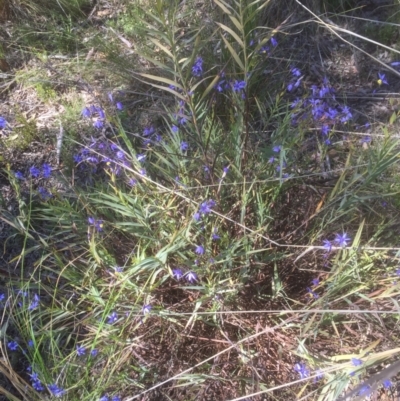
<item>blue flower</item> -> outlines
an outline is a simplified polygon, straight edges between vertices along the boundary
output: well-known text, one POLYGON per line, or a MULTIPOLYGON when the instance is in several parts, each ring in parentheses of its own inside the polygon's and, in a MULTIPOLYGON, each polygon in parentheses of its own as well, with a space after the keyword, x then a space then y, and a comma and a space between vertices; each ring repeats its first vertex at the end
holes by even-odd
POLYGON ((122 111, 123 110, 123 106, 121 102, 117 102, 116 105, 117 110, 122 111))
POLYGON ((318 278, 314 278, 312 281, 312 283, 314 286, 318 286, 319 284, 319 279, 318 278))
POLYGON ((235 80, 233 84, 233 90, 237 92, 238 91, 242 90, 246 87, 246 83, 245 81, 241 81, 235 80))
POLYGON ((176 133, 180 130, 179 129, 176 125, 172 125, 171 128, 172 132, 176 133))
POLYGON ((272 150, 274 151, 272 152, 278 153, 280 152, 282 147, 280 146, 282 145, 278 145, 274 146, 272 150))
POLYGON ((18 171, 15 173, 15 177, 20 180, 24 180, 25 178, 22 172, 18 171))
POLYGON ((271 43, 273 47, 276 47, 278 44, 277 40, 272 36, 270 40, 271 40, 271 43))
POLYGON ((57 384, 52 384, 48 386, 49 391, 55 396, 58 397, 60 397, 65 394, 65 390, 64 390, 56 385, 57 384))
POLYGON ((217 240, 221 238, 220 237, 217 233, 217 229, 215 227, 214 230, 212 234, 212 238, 213 240, 217 240))
POLYGON ((359 366, 363 364, 361 363, 363 363, 361 359, 355 358, 351 358, 351 361, 354 366, 359 366))
POLYGON ((187 273, 186 273, 185 277, 187 281, 191 283, 197 281, 198 279, 197 274, 191 271, 187 273))
POLYGON ((311 289, 312 288, 307 287, 307 290, 310 295, 315 299, 318 299, 319 297, 319 295, 311 289))
POLYGON ((121 401, 121 399, 118 395, 114 395, 111 400, 112 401, 121 401))
POLYGON ((34 341, 32 339, 28 340, 28 344, 27 342, 28 347, 30 347, 30 348, 34 346, 34 341))
POLYGON ((364 384, 366 385, 363 385, 360 389, 358 393, 359 396, 366 396, 370 394, 371 390, 370 386, 368 384, 364 384))
POLYGON ((86 107, 82 110, 82 112, 81 113, 84 118, 88 118, 91 117, 91 113, 92 114, 90 109, 86 107))
POLYGON ((37 308, 39 306, 40 298, 37 294, 34 294, 33 299, 30 304, 28 308, 28 310, 33 310, 37 308))
POLYGON ((193 215, 193 219, 197 222, 200 220, 201 216, 199 212, 197 212, 193 215))
POLYGON ((101 120, 97 120, 93 123, 93 127, 97 129, 99 129, 103 128, 104 124, 105 123, 101 120))
POLYGON ((378 78, 379 76, 378 83, 380 85, 384 84, 388 85, 388 81, 387 81, 384 73, 382 73, 378 72, 378 78))
POLYGON ((52 197, 52 195, 47 189, 43 187, 39 187, 38 190, 39 193, 42 199, 45 200, 52 197))
POLYGON ((150 127, 146 127, 143 132, 143 135, 146 136, 152 135, 155 131, 153 127, 151 125, 150 127))
POLYGON ((199 212, 202 214, 208 214, 212 212, 212 208, 216 205, 216 202, 213 200, 211 199, 202 203, 201 204, 199 208, 199 212))
POLYGON ((85 347, 81 345, 77 345, 76 350, 78 356, 82 356, 85 355, 86 351, 86 348, 85 347))
POLYGON ((16 351, 18 348, 18 343, 15 341, 10 341, 7 345, 10 350, 12 351, 16 351))
POLYGON ((203 63, 203 59, 201 57, 197 57, 197 58, 193 66, 192 67, 192 75, 196 77, 200 77, 203 73, 203 69, 202 67, 203 63))
POLYGON ((184 152, 188 150, 189 146, 187 142, 183 141, 182 141, 180 145, 180 148, 182 152, 184 152))
POLYGON ((97 107, 96 110, 98 114, 101 119, 105 119, 105 113, 103 109, 99 107, 97 107))
POLYGON ((1 117, 0 115, 0 129, 4 129, 6 127, 7 123, 7 122, 4 117, 1 117))
POLYGON ((204 247, 201 245, 197 245, 195 249, 195 253, 199 255, 203 255, 205 251, 204 247))
POLYGON ((0 293, 0 302, 4 300, 5 298, 5 294, 4 293, 0 293))
POLYGON ((297 68, 293 68, 289 71, 291 72, 293 76, 298 77, 302 76, 301 75, 301 73, 299 69, 297 68))
POLYGON ((30 171, 30 175, 34 178, 37 178, 40 174, 40 170, 34 166, 32 166, 29 171, 30 171))
POLYGON ((382 384, 385 389, 388 389, 394 384, 390 381, 392 380, 386 379, 384 379, 382 383, 382 384))
POLYGON ((92 349, 90 353, 92 357, 93 356, 94 357, 98 355, 99 351, 96 349, 92 349))
POLYGON ((183 276, 182 270, 178 268, 177 269, 173 269, 172 271, 172 275, 175 279, 179 281, 183 276))
POLYGON ((41 380, 36 380, 38 381, 33 381, 32 383, 32 387, 37 391, 43 391, 44 389, 44 388, 41 382, 39 381, 41 380))
POLYGON ((301 379, 303 379, 309 377, 309 371, 304 363, 298 363, 294 365, 294 370, 299 373, 301 379))
POLYGON ((347 234, 348 233, 343 233, 342 235, 338 234, 336 234, 334 242, 335 241, 339 246, 343 247, 345 247, 347 246, 350 239, 347 234))
POLYGON ((142 309, 142 311, 144 315, 149 314, 152 308, 152 306, 148 304, 149 305, 144 305, 142 309))
POLYGON ((102 396, 99 400, 100 401, 109 401, 109 397, 106 395, 102 396))
POLYGON ((109 324, 113 324, 118 320, 118 316, 116 312, 114 310, 108 317, 107 323, 109 324))
POLYGON ((45 163, 42 166, 42 174, 44 178, 49 178, 51 174, 52 170, 51 166, 49 164, 45 163))

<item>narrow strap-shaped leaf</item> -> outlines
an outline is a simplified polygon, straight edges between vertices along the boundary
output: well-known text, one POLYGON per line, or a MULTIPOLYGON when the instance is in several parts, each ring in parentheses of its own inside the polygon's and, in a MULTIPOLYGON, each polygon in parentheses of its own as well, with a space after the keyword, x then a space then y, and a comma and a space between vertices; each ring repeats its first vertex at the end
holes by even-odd
POLYGON ((229 42, 222 36, 222 38, 224 42, 228 48, 228 49, 239 66, 244 72, 245 68, 237 53, 235 51, 229 42))
POLYGON ((242 40, 237 34, 237 33, 227 26, 221 23, 218 23, 217 21, 218 26, 219 26, 224 30, 232 35, 238 44, 243 48, 244 48, 244 44, 242 40))

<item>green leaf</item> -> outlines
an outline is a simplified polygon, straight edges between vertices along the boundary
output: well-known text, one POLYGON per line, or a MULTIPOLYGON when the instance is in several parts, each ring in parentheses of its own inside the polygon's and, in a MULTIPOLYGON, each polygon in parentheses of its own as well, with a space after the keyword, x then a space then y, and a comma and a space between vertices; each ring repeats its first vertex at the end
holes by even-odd
POLYGON ((227 26, 221 23, 219 23, 217 22, 218 27, 219 26, 225 31, 231 34, 239 45, 243 48, 244 48, 244 43, 241 38, 237 35, 237 33, 227 26))
POLYGON ((245 71, 245 67, 241 60, 240 59, 238 55, 233 48, 229 42, 222 36, 221 36, 226 45, 236 62, 242 70, 243 71, 245 71))

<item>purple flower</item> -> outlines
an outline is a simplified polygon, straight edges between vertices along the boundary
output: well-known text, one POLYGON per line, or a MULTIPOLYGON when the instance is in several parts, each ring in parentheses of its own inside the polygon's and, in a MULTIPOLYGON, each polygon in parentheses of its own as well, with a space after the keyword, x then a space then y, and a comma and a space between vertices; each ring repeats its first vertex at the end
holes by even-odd
POLYGON ((91 356, 94 357, 98 355, 99 351, 96 349, 92 349, 90 353, 91 356))
POLYGON ((43 200, 46 200, 52 197, 52 195, 47 189, 43 187, 39 187, 38 190, 38 191, 40 195, 43 200))
POLYGON ((152 308, 152 307, 149 303, 148 305, 144 305, 142 309, 143 315, 149 314, 152 308))
POLYGON ((93 123, 93 127, 97 129, 99 129, 103 128, 104 124, 105 123, 101 120, 97 120, 93 123))
POLYGON ((147 175, 146 170, 142 168, 143 169, 139 169, 139 174, 142 176, 146 176, 147 175))
POLYGON ((34 341, 31 339, 29 339, 27 344, 29 348, 32 348, 34 345, 34 341))
POLYGON ((270 40, 271 40, 271 43, 273 47, 276 47, 278 44, 277 40, 272 36, 270 40))
POLYGON ((233 84, 233 90, 237 92, 244 89, 246 87, 246 83, 245 81, 241 81, 235 80, 233 84))
POLYGON ((301 75, 301 73, 299 69, 297 68, 293 68, 289 71, 291 72, 293 76, 298 77, 302 76, 301 75))
POLYGON ((7 122, 4 117, 1 117, 0 115, 0 129, 2 129, 6 128, 7 122))
POLYGON ((314 299, 318 299, 319 297, 319 295, 311 289, 312 288, 307 287, 307 291, 314 299))
POLYGON ((312 281, 312 283, 314 286, 318 286, 319 284, 319 279, 318 278, 314 278, 312 281))
POLYGON ((321 129, 321 131, 322 135, 327 136, 329 134, 330 128, 327 124, 324 124, 321 129))
POLYGON ((25 179, 23 173, 19 171, 18 170, 15 174, 15 177, 20 180, 24 180, 25 179))
POLYGON ((201 245, 197 245, 195 249, 195 253, 199 255, 203 255, 205 251, 204 247, 201 245))
POLYGON ((7 345, 10 350, 12 351, 16 351, 18 348, 18 343, 15 341, 9 341, 7 345))
POLYGON ((200 220, 201 216, 199 212, 197 212, 193 215, 193 219, 197 222, 200 220))
POLYGON ((40 298, 37 294, 34 294, 33 299, 30 304, 28 308, 28 310, 33 310, 37 308, 39 306, 40 298))
POLYGON ((217 233, 217 229, 215 227, 214 230, 212 234, 212 238, 213 240, 217 240, 221 238, 220 237, 217 233))
POLYGON ((299 373, 301 379, 303 379, 309 377, 309 371, 304 363, 298 363, 294 365, 294 370, 298 373, 299 373))
POLYGON ((49 164, 45 163, 42 166, 42 174, 44 178, 49 178, 51 174, 52 170, 51 166, 49 164))
POLYGON ((109 401, 109 397, 106 395, 102 396, 99 400, 100 401, 109 401))
POLYGON ((171 129, 173 133, 177 133, 179 130, 179 129, 176 125, 172 125, 171 128, 171 129))
POLYGON ((206 201, 201 203, 201 204, 199 208, 199 212, 202 214, 207 214, 211 213, 212 209, 216 204, 216 203, 213 199, 206 201))
POLYGON ((198 280, 198 278, 196 274, 197 273, 195 273, 191 271, 187 273, 186 273, 185 277, 188 282, 191 283, 192 283, 198 280))
POLYGON ((173 274, 172 275, 175 279, 179 281, 183 276, 182 270, 178 268, 177 269, 173 269, 172 272, 173 274))
POLYGON ((79 344, 76 348, 77 355, 80 357, 81 356, 85 355, 86 351, 86 348, 84 346, 80 345, 79 344))
POLYGON ((56 385, 57 384, 52 384, 48 386, 49 391, 55 396, 58 397, 60 397, 65 394, 65 390, 64 390, 56 385))
POLYGON ((187 151, 189 147, 188 143, 184 141, 182 141, 180 145, 180 150, 183 152, 187 151))
POLYGON ((202 67, 203 63, 203 59, 201 57, 197 57, 197 58, 193 66, 192 67, 192 75, 196 77, 200 77, 203 73, 203 69, 202 67))
POLYGON ((32 386, 36 391, 43 391, 44 389, 43 385, 42 385, 38 375, 38 374, 33 372, 29 375, 31 376, 32 386))
POLYGON ((118 320, 118 316, 116 312, 114 310, 108 317, 107 323, 109 324, 113 324, 118 320))
POLYGON ((368 384, 364 384, 366 385, 363 385, 360 389, 358 393, 359 396, 366 396, 370 394, 371 390, 370 386, 368 384))
POLYGON ((229 171, 229 166, 225 166, 224 168, 223 166, 223 174, 225 174, 226 175, 229 171))
POLYGON ((146 127, 143 132, 143 135, 146 136, 152 135, 155 131, 153 127, 151 125, 150 127, 146 127))
POLYGON ((361 359, 355 358, 351 358, 351 361, 354 366, 359 366, 363 364, 361 363, 363 363, 361 359))
POLYGON ((123 110, 123 106, 121 102, 117 102, 116 105, 117 110, 122 111, 123 110))
POLYGON ((84 118, 88 118, 91 117, 91 110, 89 108, 85 107, 82 111, 81 113, 84 118))
POLYGON ((99 107, 97 107, 96 110, 100 118, 104 120, 105 118, 105 113, 103 109, 99 107))
POLYGON ((121 401, 121 399, 118 395, 114 395, 111 400, 112 401, 121 401))
POLYGON ((30 171, 30 175, 34 178, 37 178, 40 174, 40 170, 34 166, 32 166, 29 171, 30 171))
POLYGON ((278 153, 280 152, 282 147, 280 146, 282 145, 278 145, 274 146, 272 150, 274 151, 272 152, 278 153))
POLYGON ((328 251, 329 252, 331 251, 332 247, 332 245, 331 241, 327 240, 323 240, 323 245, 324 249, 328 251))
POLYGON ((384 379, 382 383, 382 384, 385 389, 388 389, 394 384, 390 381, 392 380, 386 379, 384 379))
POLYGON ((125 156, 123 152, 122 151, 118 151, 116 154, 116 156, 120 159, 124 159, 125 156))
POLYGON ((338 234, 337 233, 334 240, 339 246, 343 247, 345 247, 347 246, 350 239, 347 234, 348 233, 343 233, 342 235, 338 234))
POLYGON ((378 77, 379 77, 378 81, 379 85, 384 84, 388 85, 388 81, 387 81, 384 73, 382 73, 378 72, 378 77))

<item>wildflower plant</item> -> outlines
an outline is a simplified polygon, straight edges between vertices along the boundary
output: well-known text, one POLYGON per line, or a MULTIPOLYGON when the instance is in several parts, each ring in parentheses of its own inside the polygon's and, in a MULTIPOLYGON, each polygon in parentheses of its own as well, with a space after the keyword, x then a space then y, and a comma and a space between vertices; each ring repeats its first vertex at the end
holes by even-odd
MULTIPOLYGON (((387 254, 371 255, 361 247, 382 237, 369 237, 364 221, 374 210, 372 191, 399 159, 395 142, 375 140, 366 152, 353 150, 335 173, 323 164, 340 131, 352 126, 353 109, 340 101, 335 89, 327 78, 309 86, 302 66, 289 63, 270 79, 264 72, 285 40, 279 30, 260 26, 259 19, 266 3, 216 0, 215 24, 182 29, 181 19, 197 17, 192 9, 184 10, 179 2, 153 1, 147 9, 137 9, 147 33, 137 52, 150 66, 148 70, 129 69, 129 79, 136 78, 146 96, 162 97, 163 103, 157 118, 131 130, 121 114, 135 112, 109 94, 104 106, 94 101, 81 110, 80 121, 92 135, 73 142, 71 175, 60 183, 63 191, 50 191, 43 186, 33 187, 47 203, 37 204, 19 196, 20 217, 14 219, 1 215, 25 241, 18 262, 21 276, 11 282, 12 291, 0 301, 20 338, 7 337, 5 353, 23 353, 32 367, 29 373, 32 394, 47 392, 55 398, 121 400, 120 392, 139 397, 156 387, 175 380, 171 392, 184 387, 197 394, 206 380, 234 384, 236 397, 247 384, 248 371, 259 369, 254 361, 265 351, 252 339, 266 337, 280 345, 276 355, 283 355, 294 381, 310 382, 331 400, 357 379, 351 372, 358 375, 378 361, 387 359, 389 354, 357 354, 316 356, 301 345, 297 363, 276 332, 284 327, 286 336, 296 332, 296 341, 285 342, 290 347, 306 338, 311 344, 318 335, 331 340, 343 321, 342 310, 362 298, 375 300, 374 284, 383 282, 375 262, 388 261, 387 254), (187 343, 206 339, 215 331, 223 336, 206 345, 227 358, 234 368, 230 373, 208 371, 207 358, 193 362, 199 354, 181 352, 187 343), (172 376, 162 361, 165 353, 176 349, 183 362, 172 376), (329 188, 311 180, 313 175, 336 178, 329 188), (256 305, 266 309, 281 305, 279 319, 272 313, 253 311, 256 305), (312 263, 301 265, 303 257, 313 254, 312 263), (351 161, 357 164, 356 173, 348 168, 351 161), (311 157, 303 145, 311 143, 311 157), (293 199, 303 206, 291 208, 293 199), (314 200, 309 210, 303 205, 314 200), (328 194, 321 194, 319 184, 328 194), (29 265, 29 257, 37 258, 29 265)), ((58 179, 49 162, 8 175, 17 194, 34 182, 58 179)), ((391 287, 381 295, 389 300, 391 287)), ((385 232, 384 223, 376 232, 385 232)))

